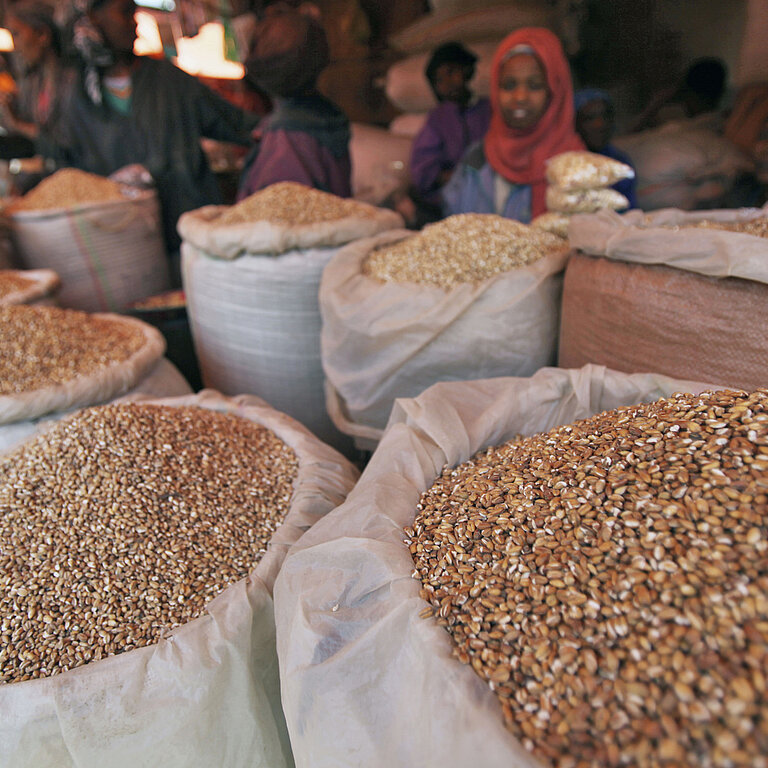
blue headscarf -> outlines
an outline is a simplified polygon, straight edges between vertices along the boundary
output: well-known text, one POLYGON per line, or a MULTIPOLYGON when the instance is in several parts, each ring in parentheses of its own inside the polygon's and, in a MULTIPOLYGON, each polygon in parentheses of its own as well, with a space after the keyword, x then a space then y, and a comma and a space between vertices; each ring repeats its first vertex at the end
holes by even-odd
POLYGON ((103 101, 100 70, 108 67, 115 63, 114 53, 108 45, 100 31, 92 23, 88 14, 101 0, 72 0, 72 39, 74 47, 84 64, 84 83, 87 96, 96 105, 101 105, 103 101))
POLYGON ((574 92, 574 112, 577 113, 585 105, 593 101, 601 101, 612 107, 614 102, 611 97, 606 91, 595 88, 584 88, 574 92))

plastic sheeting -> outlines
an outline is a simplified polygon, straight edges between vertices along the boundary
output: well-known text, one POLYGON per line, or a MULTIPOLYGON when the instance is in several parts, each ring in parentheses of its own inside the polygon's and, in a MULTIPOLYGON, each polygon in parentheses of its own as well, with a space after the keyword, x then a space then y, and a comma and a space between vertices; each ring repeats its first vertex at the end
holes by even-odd
POLYGON ((544 369, 529 379, 509 378, 435 385, 415 400, 398 400, 383 439, 348 500, 307 533, 287 557, 275 586, 276 624, 283 704, 297 766, 314 768, 418 766, 505 768, 528 768, 537 764, 503 726, 501 709, 491 690, 471 669, 452 658, 450 636, 432 620, 418 617, 426 605, 419 596, 420 583, 411 577, 414 565, 404 540, 403 526, 412 525, 420 495, 431 486, 445 465, 456 466, 483 448, 580 419, 609 408, 656 399, 677 391, 702 391, 706 386, 650 374, 629 376, 591 365, 579 370, 544 369))
POLYGON ((567 253, 547 257, 476 284, 462 284, 448 291, 435 286, 410 283, 381 282, 362 274, 362 264, 373 249, 402 240, 413 232, 398 230, 352 244, 341 250, 326 267, 320 287, 320 307, 322 315, 322 362, 328 381, 339 396, 330 395, 327 406, 338 428, 368 441, 383 430, 396 397, 414 397, 436 382, 505 375, 527 375, 555 362, 561 282, 559 275, 567 261, 567 253))
POLYGON ((266 426, 298 453, 300 465, 290 509, 264 557, 247 578, 228 588, 208 604, 206 613, 173 632, 156 644, 98 661, 53 677, 0 686, 0 763, 8 768, 135 768, 139 766, 162 766, 166 768, 285 768, 293 765, 280 704, 272 596, 273 583, 287 551, 307 528, 344 500, 358 473, 340 455, 314 438, 299 425, 252 396, 230 400, 214 392, 205 391, 197 395, 154 402, 177 406, 194 405, 234 413, 266 426))

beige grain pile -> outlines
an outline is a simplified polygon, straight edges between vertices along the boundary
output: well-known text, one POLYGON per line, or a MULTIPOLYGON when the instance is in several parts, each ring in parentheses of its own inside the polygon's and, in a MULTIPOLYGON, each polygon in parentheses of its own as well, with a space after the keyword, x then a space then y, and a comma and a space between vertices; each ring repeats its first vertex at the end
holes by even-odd
POLYGON ((281 182, 272 185, 251 195, 230 208, 217 219, 222 224, 233 224, 265 221, 293 225, 314 223, 337 220, 349 217, 368 218, 377 211, 374 207, 358 201, 346 199, 293 182, 281 182))
POLYGON ((515 221, 490 214, 459 214, 427 226, 420 232, 393 244, 373 250, 363 264, 363 273, 378 280, 389 282, 430 284, 444 288, 450 288, 461 283, 476 283, 502 273, 531 264, 545 256, 568 251, 562 239, 542 230, 535 229, 515 221))
POLYGON ((28 290, 36 285, 36 281, 24 276, 19 271, 13 270, 0 270, 0 301, 12 294, 28 290))
POLYGON ((0 395, 28 392, 48 386, 62 384, 75 378, 91 374, 109 365, 127 360, 146 343, 146 338, 137 322, 124 322, 120 318, 91 315, 80 311, 38 306, 0 306, 0 395))
POLYGON ((64 168, 44 179, 28 193, 5 208, 7 215, 22 211, 40 211, 89 204, 93 204, 126 199, 122 191, 121 185, 106 178, 76 169, 64 168))
POLYGON ((0 461, 0 681, 8 683, 50 676, 94 660, 155 643, 173 629, 203 614, 206 604, 227 586, 245 577, 256 565, 288 510, 298 466, 295 454, 269 430, 234 415, 197 408, 124 403, 85 410, 56 425, 52 431, 28 443, 0 461))
POLYGON ((454 655, 486 680, 499 699, 506 725, 543 764, 561 768, 609 766, 703 766, 764 768, 768 758, 768 390, 678 395, 649 404, 606 412, 589 419, 484 451, 455 469, 447 468, 421 499, 413 527, 406 530, 423 597, 454 640, 454 655))

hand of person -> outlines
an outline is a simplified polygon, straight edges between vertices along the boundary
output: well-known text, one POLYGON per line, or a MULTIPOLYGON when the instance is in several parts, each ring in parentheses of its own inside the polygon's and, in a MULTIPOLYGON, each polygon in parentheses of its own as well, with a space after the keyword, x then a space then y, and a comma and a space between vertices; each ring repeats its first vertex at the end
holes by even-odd
POLYGON ((147 189, 154 187, 154 181, 148 170, 143 166, 139 164, 130 164, 119 169, 108 177, 115 182, 142 189, 147 189))

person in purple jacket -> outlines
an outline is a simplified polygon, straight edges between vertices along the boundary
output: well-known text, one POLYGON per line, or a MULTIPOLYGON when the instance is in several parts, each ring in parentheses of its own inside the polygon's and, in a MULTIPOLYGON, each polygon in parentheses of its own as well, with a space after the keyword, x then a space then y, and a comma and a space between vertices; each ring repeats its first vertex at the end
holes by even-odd
POLYGON ((339 108, 319 93, 316 88, 317 77, 329 62, 329 48, 324 29, 313 17, 287 7, 272 12, 259 22, 255 30, 246 64, 246 78, 271 96, 274 110, 260 122, 255 133, 257 142, 247 158, 241 175, 237 198, 242 199, 274 183, 285 181, 294 181, 342 197, 351 196, 350 126, 347 118, 339 108))
POLYGON ((491 111, 489 99, 474 96, 468 85, 474 73, 477 57, 458 42, 449 42, 435 49, 424 72, 439 103, 429 114, 426 123, 414 141, 411 156, 411 170, 412 196, 418 205, 434 208, 440 217, 440 190, 447 181, 468 147, 483 138, 489 126, 491 111))

